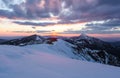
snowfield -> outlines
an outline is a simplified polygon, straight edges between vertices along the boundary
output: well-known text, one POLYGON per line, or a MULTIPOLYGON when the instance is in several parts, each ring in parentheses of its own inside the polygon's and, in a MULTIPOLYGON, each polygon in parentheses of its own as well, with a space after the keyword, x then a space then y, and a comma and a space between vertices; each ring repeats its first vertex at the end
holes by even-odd
MULTIPOLYGON (((70 49, 65 46, 60 42, 63 42, 59 40, 59 42, 52 45, 44 44, 32 45, 21 47, 14 46, 0 45, 0 78, 120 78, 120 68, 118 67, 111 66, 107 65, 97 64, 99 63, 93 63, 77 60, 69 58, 74 56, 72 55, 74 54, 70 53, 68 58, 68 56, 66 56, 66 53, 69 53, 70 49), (59 48, 56 47, 59 46, 59 48), (53 47, 56 46, 55 48, 53 47), (59 51, 62 50, 64 51, 59 51), (64 49, 65 47, 65 51, 64 49)), ((70 46, 72 46, 71 44, 70 46)))

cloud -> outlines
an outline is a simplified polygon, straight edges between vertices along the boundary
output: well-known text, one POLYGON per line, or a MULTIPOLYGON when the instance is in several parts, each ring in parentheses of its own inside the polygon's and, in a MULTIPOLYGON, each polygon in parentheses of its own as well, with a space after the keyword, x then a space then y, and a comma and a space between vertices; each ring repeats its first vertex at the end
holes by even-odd
POLYGON ((120 4, 120 0, 100 0, 99 2, 100 6, 102 4, 115 5, 119 5, 120 4))
MULTIPOLYGON (((20 1, 22 2, 18 1, 18 4, 17 2, 16 4, 17 0, 14 0, 10 1, 6 0, 4 1, 3 1, 6 6, 6 7, 10 7, 8 8, 13 10, 12 14, 13 12, 14 16, 12 16, 18 18, 33 19, 42 18, 49 17, 48 11, 46 8, 42 8, 45 7, 43 3, 43 1, 46 1, 44 0, 32 0, 20 1), (13 1, 14 3, 15 4, 12 3, 13 1)), ((1 5, 0 7, 2 7, 1 5)), ((0 16, 2 16, 1 14, 0 16)))
POLYGON ((32 27, 32 29, 36 29, 36 27, 32 27))
POLYGON ((113 27, 120 26, 120 19, 114 19, 112 20, 106 20, 102 23, 91 23, 85 25, 87 26, 95 26, 108 27, 113 27))
POLYGON ((35 31, 13 31, 11 32, 20 33, 50 33, 52 31, 41 30, 37 30, 35 31))
POLYGON ((13 23, 26 26, 34 26, 33 29, 35 29, 35 26, 44 26, 42 27, 47 26, 52 26, 59 25, 64 24, 62 25, 67 24, 72 24, 70 25, 74 24, 73 25, 77 23, 86 23, 84 22, 79 22, 79 20, 64 20, 54 21, 42 20, 38 21, 40 20, 23 20, 25 21, 21 20, 13 20, 12 23, 13 23))
POLYGON ((97 23, 95 23, 91 22, 93 23, 86 24, 86 29, 85 27, 84 31, 94 33, 103 33, 101 34, 106 33, 108 34, 113 33, 120 33, 120 19, 115 19, 111 20, 106 20, 100 23, 95 22, 97 23))
POLYGON ((90 30, 88 29, 80 30, 68 30, 60 33, 63 34, 79 34, 85 32, 83 33, 92 34, 119 34, 120 32, 119 30, 114 31, 106 30, 95 29, 97 28, 93 29, 90 30))
POLYGON ((0 17, 13 18, 15 16, 14 13, 7 10, 0 10, 0 17))
MULTIPOLYGON (((77 19, 89 21, 98 20, 108 19, 115 18, 120 18, 120 12, 119 8, 120 10, 120 5, 111 5, 113 1, 111 0, 107 1, 109 0, 69 0, 67 5, 70 7, 71 5, 72 7, 72 11, 73 11, 71 15, 67 17, 63 17, 63 19, 67 19, 69 20, 73 19, 77 19)), ((114 0, 114 3, 118 3, 116 4, 120 3, 120 1, 116 0, 114 0)))
POLYGON ((109 19, 111 20, 106 20, 100 21, 88 22, 90 23, 86 24, 85 28, 83 28, 80 30, 75 30, 69 29, 61 33, 64 34, 79 34, 85 32, 83 33, 92 34, 119 34, 120 32, 120 19, 111 19, 113 20, 109 19))
MULTIPOLYGON (((120 18, 120 0, 88 0, 25 0, 27 1, 23 0, 2 0, 2 2, 10 11, 10 9, 14 11, 12 12, 10 12, 4 8, 1 10, 0 11, 0 16, 2 16, 13 19, 16 17, 17 18, 32 19, 49 18, 50 18, 51 15, 49 14, 52 14, 52 16, 59 16, 57 17, 63 20, 73 20, 88 21, 88 22, 90 21, 111 19, 116 18, 120 18)), ((0 7, 2 7, 1 5, 0 7)))
POLYGON ((16 22, 12 22, 20 25, 21 25, 34 26, 43 26, 54 25, 56 23, 46 22, 48 23, 44 22, 46 23, 42 22, 44 23, 39 22, 41 23, 31 22, 26 22, 14 21, 16 22))

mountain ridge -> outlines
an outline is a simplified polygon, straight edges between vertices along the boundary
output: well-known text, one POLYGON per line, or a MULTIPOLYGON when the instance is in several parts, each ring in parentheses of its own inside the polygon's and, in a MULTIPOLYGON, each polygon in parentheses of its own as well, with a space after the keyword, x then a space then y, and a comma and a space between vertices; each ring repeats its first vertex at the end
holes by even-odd
POLYGON ((84 60, 87 61, 100 63, 105 64, 117 66, 120 66, 120 57, 119 50, 114 47, 109 43, 93 37, 88 36, 85 34, 83 34, 77 37, 67 38, 63 37, 65 38, 55 38, 51 37, 45 38, 41 36, 34 34, 36 35, 27 36, 29 37, 24 37, 19 39, 15 39, 5 42, 4 42, 0 45, 9 45, 20 46, 24 46, 40 44, 42 48, 46 43, 46 46, 44 47, 48 46, 50 47, 45 49, 47 49, 58 52, 59 50, 60 52, 58 53, 62 53, 64 54, 68 57, 70 57, 72 53, 72 57, 71 58, 80 60, 84 60))
POLYGON ((5 45, 3 44, 11 45, 15 45, 15 46, 19 45, 23 46, 21 45, 29 45, 27 44, 31 45, 30 44, 42 43, 44 40, 45 39, 41 36, 35 34, 33 35, 32 35, 25 37, 15 39, 9 40, 5 42, 1 43, 1 44, 5 45))

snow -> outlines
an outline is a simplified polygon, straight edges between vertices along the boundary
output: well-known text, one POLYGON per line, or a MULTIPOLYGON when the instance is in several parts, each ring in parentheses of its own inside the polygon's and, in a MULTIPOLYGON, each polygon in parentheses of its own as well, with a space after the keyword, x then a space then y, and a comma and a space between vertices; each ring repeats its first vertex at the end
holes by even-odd
POLYGON ((89 52, 93 53, 97 53, 101 51, 97 50, 92 50, 88 48, 84 48, 86 49, 81 49, 85 52, 91 51, 89 52))
POLYGON ((64 57, 77 58, 79 57, 77 56, 73 53, 73 49, 69 47, 71 47, 75 46, 63 40, 59 39, 58 38, 57 42, 55 42, 52 44, 51 45, 47 44, 31 45, 26 46, 24 47, 28 48, 32 50, 35 49, 33 50, 45 52, 53 54, 64 57), (32 48, 33 49, 31 49, 31 48, 32 48))
POLYGON ((89 39, 89 38, 85 33, 81 33, 80 38, 83 39, 89 39))
POLYGON ((36 40, 41 40, 39 36, 38 37, 37 35, 36 40))
MULTIPOLYGON (((99 64, 97 63, 92 63, 78 60, 72 59, 70 58, 60 51, 59 50, 61 49, 65 51, 65 53, 69 53, 70 49, 65 46, 66 43, 64 41, 60 40, 57 41, 59 42, 56 42, 52 45, 45 44, 33 45, 26 46, 22 47, 14 46, 0 45, 0 78, 119 78, 120 76, 120 68, 118 67, 111 66, 99 64)), ((67 46, 72 46, 71 44, 67 44, 67 46)), ((73 54, 70 54, 70 56, 73 56, 73 54)))

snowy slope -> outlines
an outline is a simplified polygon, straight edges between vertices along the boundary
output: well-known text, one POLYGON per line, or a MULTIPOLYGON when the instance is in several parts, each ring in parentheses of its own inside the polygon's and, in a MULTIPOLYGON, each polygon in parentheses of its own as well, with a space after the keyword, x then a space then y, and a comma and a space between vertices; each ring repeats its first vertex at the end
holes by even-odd
POLYGON ((83 34, 77 37, 73 37, 69 39, 64 40, 72 44, 78 46, 74 49, 76 50, 76 54, 80 56, 83 56, 83 59, 86 59, 88 61, 92 61, 102 63, 111 65, 120 66, 120 56, 119 54, 120 50, 115 47, 113 47, 110 43, 102 41, 102 40, 92 37, 85 35, 87 34, 83 34))
MULTIPOLYGON (((120 76, 120 68, 118 67, 116 67, 105 65, 94 63, 85 62, 73 59, 71 59, 65 56, 59 56, 59 54, 54 54, 56 53, 49 49, 49 50, 45 47, 46 45, 45 43, 44 46, 38 45, 34 45, 22 47, 12 46, 1 45, 0 48, 0 78, 119 78, 120 76)), ((58 46, 56 42, 55 45, 50 45, 53 46, 58 46)), ((59 41, 60 43, 62 42, 60 41, 59 41)), ((65 49, 68 50, 70 49, 65 49)), ((58 53, 60 52, 59 50, 58 53)), ((62 46, 64 46, 63 44, 62 46)), ((56 49, 55 51, 57 51, 56 49)))
MULTIPOLYGON (((77 44, 76 43, 80 41, 74 42, 75 41, 71 41, 75 43, 74 44, 70 42, 60 39, 55 40, 55 42, 52 38, 52 41, 53 42, 48 43, 49 40, 51 40, 51 39, 49 39, 45 41, 47 42, 42 42, 42 44, 38 44, 36 43, 36 39, 38 40, 39 38, 36 37, 40 37, 35 35, 28 37, 27 37, 23 39, 28 41, 28 42, 25 43, 28 43, 26 44, 31 43, 31 40, 31 39, 28 38, 33 38, 32 40, 34 39, 35 39, 35 41, 32 41, 35 42, 36 44, 33 43, 32 45, 28 45, 24 46, 24 48, 28 48, 30 51, 34 50, 38 51, 45 52, 61 56, 68 57, 74 59, 82 60, 91 62, 95 62, 99 63, 112 65, 116 66, 120 66, 120 60, 119 58, 115 56, 110 54, 103 50, 103 52, 100 48, 100 50, 95 49, 91 49, 88 47, 93 45, 83 46, 82 47, 83 43, 81 46, 81 43, 77 44), (29 41, 30 40, 30 43, 29 41)), ((82 38, 86 38, 89 39, 87 38, 91 39, 90 37, 82 36, 82 38)), ((74 40, 76 40, 75 38, 74 40)), ((86 42, 85 44, 87 44, 86 42)))
POLYGON ((74 58, 76 59, 80 57, 77 56, 73 53, 74 51, 75 50, 71 48, 76 46, 74 45, 73 45, 63 40, 59 39, 55 42, 52 43, 54 44, 40 44, 32 45, 24 46, 24 48, 28 48, 32 50, 35 49, 33 50, 45 52, 53 54, 60 56, 74 58))

